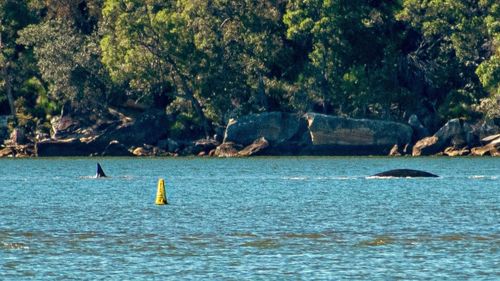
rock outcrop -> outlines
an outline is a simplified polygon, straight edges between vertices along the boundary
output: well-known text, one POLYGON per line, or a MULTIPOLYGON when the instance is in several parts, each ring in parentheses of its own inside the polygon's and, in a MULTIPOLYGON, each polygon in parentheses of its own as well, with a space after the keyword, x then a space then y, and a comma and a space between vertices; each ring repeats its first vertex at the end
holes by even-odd
POLYGON ((243 147, 240 145, 236 144, 233 142, 225 142, 218 146, 215 151, 214 154, 215 157, 238 157, 238 151, 243 147))
POLYGON ((98 147, 106 147, 111 141, 116 140, 126 146, 131 146, 139 144, 151 144, 149 145, 157 144, 159 140, 165 138, 168 133, 168 121, 166 116, 163 112, 157 111, 149 111, 144 113, 136 118, 126 122, 107 128, 104 133, 88 143, 98 147))
POLYGON ((411 141, 413 131, 409 125, 394 122, 374 120, 345 118, 312 113, 307 113, 305 117, 308 123, 308 129, 311 139, 311 146, 306 149, 313 154, 338 155, 388 155, 392 147, 396 144, 403 146, 411 141))
POLYGON ((419 140, 429 136, 430 134, 427 128, 425 128, 418 118, 414 113, 413 115, 411 115, 408 121, 408 125, 410 125, 413 130, 413 134, 412 141, 414 143, 419 140))
POLYGON ((494 156, 500 156, 500 134, 490 136, 482 139, 482 141, 487 143, 484 146, 471 148, 471 152, 470 155, 475 156, 487 156, 485 155, 494 156))
POLYGON ((74 139, 58 140, 47 140, 39 142, 35 144, 35 151, 37 156, 45 157, 56 156, 88 156, 96 153, 93 147, 87 144, 82 142, 78 139, 72 138, 74 139))
POLYGON ((296 115, 278 112, 249 115, 236 120, 231 120, 225 134, 224 142, 215 153, 217 156, 224 157, 244 156, 257 154, 262 155, 387 155, 395 144, 402 147, 411 142, 413 131, 409 125, 394 122, 362 119, 355 119, 312 113, 306 114, 300 118, 296 115), (236 144, 247 148, 239 152, 235 145, 236 144))
POLYGON ((256 140, 263 137, 273 146, 279 146, 301 137, 300 133, 303 132, 305 125, 304 121, 299 115, 279 112, 268 112, 266 113, 248 115, 237 119, 231 119, 228 124, 225 132, 224 143, 233 142, 246 146, 251 144, 256 140))
POLYGON ((247 157, 248 156, 257 155, 261 152, 262 152, 269 146, 269 142, 263 137, 261 137, 253 142, 253 143, 249 145, 240 151, 238 153, 239 156, 247 157))
POLYGON ((447 147, 451 147, 456 150, 472 145, 474 141, 473 129, 471 125, 459 119, 453 119, 449 121, 432 136, 420 140, 414 145, 412 155, 414 156, 433 155, 444 151, 447 147))

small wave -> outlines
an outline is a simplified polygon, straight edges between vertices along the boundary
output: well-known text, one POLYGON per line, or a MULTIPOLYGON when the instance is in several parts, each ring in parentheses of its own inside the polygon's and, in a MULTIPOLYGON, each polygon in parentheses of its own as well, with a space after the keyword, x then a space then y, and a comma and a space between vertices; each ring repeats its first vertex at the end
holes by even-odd
POLYGON ((306 180, 309 178, 307 177, 300 177, 294 176, 296 177, 284 177, 281 179, 288 180, 306 180))
POLYGON ((332 179, 341 180, 354 180, 358 178, 354 177, 350 177, 342 176, 338 176, 340 177, 335 177, 332 179))
POLYGON ((365 177, 365 179, 396 179, 399 177, 387 176, 369 176, 365 177))
POLYGON ((343 176, 336 176, 328 177, 324 176, 312 177, 314 178, 306 177, 297 176, 293 177, 284 177, 281 179, 286 180, 304 181, 307 180, 353 180, 357 179, 357 177, 343 176))
POLYGON ((468 177, 470 179, 485 179, 494 180, 498 179, 498 176, 493 176, 477 175, 473 175, 468 177))
POLYGON ((80 176, 77 178, 82 179, 99 179, 99 180, 103 179, 107 179, 107 177, 100 178, 96 178, 95 174, 94 176, 80 176))
POLYGON ((317 177, 313 179, 320 180, 353 180, 357 179, 357 177, 351 176, 334 176, 330 177, 317 177))
POLYGON ((15 243, 10 243, 2 242, 2 248, 6 249, 15 250, 29 250, 29 248, 26 244, 22 243, 18 243, 14 242, 15 243))

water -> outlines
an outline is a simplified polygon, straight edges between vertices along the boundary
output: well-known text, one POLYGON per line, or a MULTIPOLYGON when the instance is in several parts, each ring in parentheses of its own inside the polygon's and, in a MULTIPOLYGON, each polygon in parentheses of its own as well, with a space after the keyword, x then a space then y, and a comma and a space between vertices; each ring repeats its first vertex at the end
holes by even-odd
POLYGON ((378 158, 286 157, 282 158, 217 159, 186 158, 182 159, 87 158, 0 160, 0 280, 168 280, 354 280, 500 280, 500 158, 378 158), (394 168, 422 169, 437 174, 441 178, 399 179, 373 179, 366 176, 394 168), (165 177, 169 204, 165 206, 154 205, 158 177, 165 177), (100 179, 91 178, 98 160, 110 178, 100 179))

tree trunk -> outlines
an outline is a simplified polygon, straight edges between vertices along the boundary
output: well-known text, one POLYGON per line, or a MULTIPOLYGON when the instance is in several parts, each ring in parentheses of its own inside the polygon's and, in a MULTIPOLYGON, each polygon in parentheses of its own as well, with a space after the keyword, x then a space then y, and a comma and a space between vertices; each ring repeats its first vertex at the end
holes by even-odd
POLYGON ((202 124, 205 136, 208 140, 210 137, 210 126, 207 118, 204 113, 201 105, 194 95, 194 94, 187 82, 188 78, 183 74, 177 66, 176 62, 171 57, 167 56, 165 60, 171 64, 172 68, 177 75, 172 75, 172 79, 173 81, 177 80, 175 76, 177 76, 181 87, 188 100, 190 100, 192 105, 194 108, 198 116, 200 117, 202 124))
POLYGON ((194 94, 190 88, 187 83, 181 75, 179 75, 180 76, 179 78, 181 82, 184 93, 186 95, 187 99, 191 101, 191 103, 197 114, 200 117, 202 124, 205 136, 208 140, 210 137, 210 126, 207 118, 204 113, 201 105, 194 95, 194 94))
POLYGON ((208 120, 205 115, 202 108, 201 104, 199 102, 189 90, 190 93, 187 94, 192 104, 198 116, 200 117, 202 124, 205 136, 208 140, 210 137, 210 126, 208 120))

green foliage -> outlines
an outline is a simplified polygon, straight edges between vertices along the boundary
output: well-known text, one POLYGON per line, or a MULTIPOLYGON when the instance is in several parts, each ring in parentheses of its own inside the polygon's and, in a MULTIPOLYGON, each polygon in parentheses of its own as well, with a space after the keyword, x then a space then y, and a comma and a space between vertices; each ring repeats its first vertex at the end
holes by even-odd
POLYGON ((21 31, 18 43, 33 47, 41 77, 49 84, 49 93, 56 99, 63 103, 68 101, 81 107, 93 106, 97 106, 102 103, 104 93, 107 89, 106 81, 106 77, 99 60, 100 54, 95 41, 95 37, 81 34, 73 27, 65 23, 54 20, 34 25, 30 25, 21 31))
POLYGON ((253 112, 272 111, 306 112, 312 111, 349 116, 400 120, 413 113, 436 120, 458 117, 473 118, 480 112, 487 118, 498 118, 500 90, 500 4, 495 0, 403 0, 397 1, 327 0, 261 0, 66 0, 0 0, 0 109, 4 115, 13 106, 19 118, 19 125, 47 127, 47 120, 69 101, 75 108, 96 110, 108 105, 119 105, 130 98, 153 107, 164 108, 172 119, 171 133, 180 138, 192 136, 210 136, 214 127, 224 126, 229 119, 253 112))

